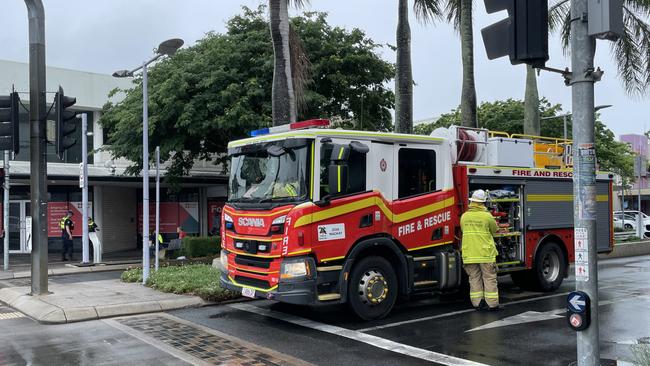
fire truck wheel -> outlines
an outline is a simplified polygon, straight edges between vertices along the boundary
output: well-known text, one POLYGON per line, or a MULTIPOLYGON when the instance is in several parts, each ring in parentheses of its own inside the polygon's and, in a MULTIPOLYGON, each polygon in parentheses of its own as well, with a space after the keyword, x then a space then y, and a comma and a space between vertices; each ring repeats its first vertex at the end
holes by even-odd
POLYGON ((556 290, 561 284, 565 276, 567 269, 565 257, 560 247, 555 243, 545 243, 539 250, 536 256, 533 275, 536 287, 540 290, 548 292, 556 290))
POLYGON ((353 267, 350 278, 348 299, 351 308, 359 317, 365 320, 379 319, 385 317, 392 309, 397 298, 398 290, 398 282, 395 273, 390 264, 386 259, 376 256, 371 256, 362 259, 353 267))

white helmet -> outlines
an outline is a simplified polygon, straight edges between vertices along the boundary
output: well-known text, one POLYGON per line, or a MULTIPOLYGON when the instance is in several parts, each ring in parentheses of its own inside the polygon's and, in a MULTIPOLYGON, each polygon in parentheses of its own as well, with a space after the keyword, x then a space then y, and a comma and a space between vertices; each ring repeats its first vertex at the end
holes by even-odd
POLYGON ((469 200, 473 202, 477 202, 482 203, 486 202, 487 198, 487 195, 485 191, 480 189, 475 191, 474 191, 471 198, 469 200))

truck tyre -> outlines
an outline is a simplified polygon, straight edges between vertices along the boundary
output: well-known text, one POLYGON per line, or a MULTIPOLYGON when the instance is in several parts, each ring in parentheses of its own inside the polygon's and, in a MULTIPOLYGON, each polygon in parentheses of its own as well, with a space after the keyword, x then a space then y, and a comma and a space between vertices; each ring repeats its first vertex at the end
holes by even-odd
POLYGON ((389 262, 384 258, 376 256, 371 256, 362 259, 355 264, 351 272, 350 281, 348 287, 348 299, 351 309, 361 318, 365 320, 381 319, 390 313, 395 303, 398 293, 398 283, 397 278, 393 269, 389 262))
POLYGON ((554 291, 560 286, 567 272, 567 267, 565 255, 558 244, 551 242, 543 244, 536 255, 533 269, 532 278, 536 289, 546 292, 554 291))

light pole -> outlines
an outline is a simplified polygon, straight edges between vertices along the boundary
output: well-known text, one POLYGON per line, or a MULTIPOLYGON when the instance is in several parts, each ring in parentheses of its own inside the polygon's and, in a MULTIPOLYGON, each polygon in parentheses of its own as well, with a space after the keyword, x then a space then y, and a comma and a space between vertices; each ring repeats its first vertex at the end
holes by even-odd
POLYGON ((143 179, 143 208, 142 225, 143 267, 143 284, 146 284, 149 274, 150 265, 149 248, 149 168, 148 133, 148 89, 147 66, 165 55, 172 56, 185 42, 181 39, 176 38, 164 41, 159 46, 154 57, 147 61, 143 62, 142 66, 136 68, 132 70, 121 70, 113 73, 113 77, 132 77, 136 71, 142 70, 143 106, 143 169, 142 173, 143 179))
MULTIPOLYGON (((563 118, 563 139, 566 140, 568 135, 567 130, 567 117, 573 116, 572 115, 572 113, 568 113, 560 115, 545 117, 540 118, 540 122, 542 120, 548 120, 558 118, 563 118)), ((594 108, 594 111, 599 111, 599 110, 607 108, 612 107, 612 105, 599 105, 594 108)))

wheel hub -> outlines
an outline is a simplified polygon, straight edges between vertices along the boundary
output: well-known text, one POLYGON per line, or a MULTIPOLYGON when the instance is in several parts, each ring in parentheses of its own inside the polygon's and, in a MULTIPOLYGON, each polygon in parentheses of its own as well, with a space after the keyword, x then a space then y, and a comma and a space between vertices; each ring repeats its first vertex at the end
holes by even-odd
POLYGON ((369 305, 378 305, 386 299, 388 292, 388 284, 382 273, 376 270, 371 270, 364 273, 359 282, 358 293, 362 302, 369 305))
POLYGON ((547 281, 552 282, 558 278, 560 270, 560 262, 559 258, 557 254, 553 252, 548 252, 544 257, 542 263, 542 272, 544 277, 547 281))

